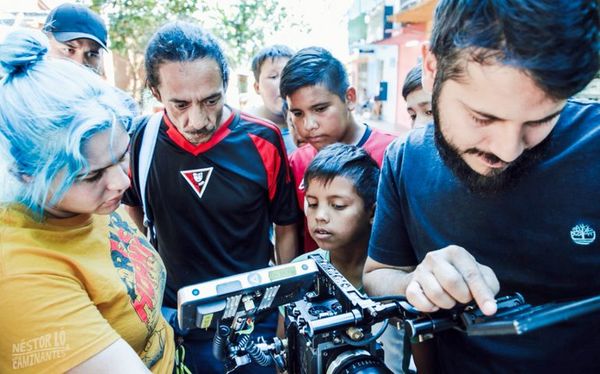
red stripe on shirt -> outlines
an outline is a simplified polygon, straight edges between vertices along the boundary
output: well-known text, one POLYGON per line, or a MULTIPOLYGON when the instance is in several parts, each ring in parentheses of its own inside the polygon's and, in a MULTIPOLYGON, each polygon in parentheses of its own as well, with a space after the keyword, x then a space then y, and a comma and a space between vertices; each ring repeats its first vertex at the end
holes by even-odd
MULTIPOLYGON (((287 159, 288 157, 285 145, 281 133, 281 131, 278 126, 273 123, 262 118, 258 117, 245 113, 240 112, 240 117, 245 120, 261 125, 276 131, 279 141, 282 152, 284 152, 284 158, 287 159)), ((290 175, 289 168, 286 168, 286 182, 290 182, 290 175)))
POLYGON ((248 134, 255 145, 263 162, 267 176, 267 180, 269 195, 269 199, 272 201, 275 196, 277 189, 277 178, 281 165, 281 159, 277 147, 268 141, 254 134, 248 134))

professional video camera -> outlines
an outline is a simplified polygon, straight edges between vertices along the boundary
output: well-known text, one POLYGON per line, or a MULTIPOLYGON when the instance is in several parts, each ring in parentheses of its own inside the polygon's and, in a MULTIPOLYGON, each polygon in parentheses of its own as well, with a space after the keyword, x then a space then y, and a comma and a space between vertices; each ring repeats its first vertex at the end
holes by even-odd
POLYGON ((494 335, 519 334, 595 311, 600 310, 600 296, 574 302, 548 304, 536 307, 526 304, 522 296, 518 294, 497 298, 498 312, 493 316, 484 316, 474 304, 459 306, 453 309, 429 314, 420 313, 402 297, 389 297, 369 298, 363 295, 328 262, 319 255, 311 255, 309 260, 252 271, 183 288, 178 291, 178 321, 181 329, 202 328, 213 328, 217 330, 213 344, 213 355, 224 363, 228 372, 253 361, 263 366, 275 365, 281 371, 286 370, 292 374, 390 373, 383 363, 383 352, 376 340, 384 332, 390 318, 400 319, 408 336, 422 340, 447 329, 459 329, 470 335, 494 335), (250 335, 256 317, 285 304, 285 339, 274 338, 267 343, 262 337, 252 340, 250 335), (372 331, 373 324, 384 323, 376 331, 372 331))

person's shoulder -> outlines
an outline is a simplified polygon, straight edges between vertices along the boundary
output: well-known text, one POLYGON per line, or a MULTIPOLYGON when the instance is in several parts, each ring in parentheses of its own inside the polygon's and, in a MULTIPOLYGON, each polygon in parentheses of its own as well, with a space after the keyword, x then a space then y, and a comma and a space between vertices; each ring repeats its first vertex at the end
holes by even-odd
POLYGON ((290 163, 294 164, 298 164, 310 162, 318 152, 315 147, 307 143, 306 143, 292 152, 289 157, 290 163))
POLYGON ((391 159, 397 159, 402 154, 406 142, 406 138, 397 138, 390 142, 386 149, 385 156, 386 158, 391 159))
POLYGON ((396 132, 373 127, 374 126, 369 126, 371 130, 371 136, 372 136, 379 139, 391 139, 390 141, 400 137, 399 133, 396 132))
POLYGON ((277 125, 274 123, 266 119, 250 113, 243 111, 239 111, 240 123, 244 126, 257 129, 261 129, 265 131, 270 131, 276 133, 281 133, 277 125))
POLYGON ((93 226, 93 220, 84 215, 69 218, 68 222, 74 226, 70 227, 56 219, 45 218, 40 221, 38 217, 25 206, 18 204, 14 204, 2 208, 0 215, 0 261, 2 265, 0 269, 0 277, 28 274, 43 277, 49 274, 64 274, 73 275, 74 268, 70 256, 76 245, 77 240, 80 236, 80 231, 83 227, 87 233, 93 226), (63 238, 71 245, 61 246, 61 255, 56 257, 56 251, 59 246, 56 241, 58 237, 63 238))
POLYGON ((133 121, 134 129, 136 131, 138 131, 145 126, 148 122, 151 116, 152 115, 146 114, 142 115, 140 115, 135 117, 133 121))
POLYGON ((597 145, 600 137, 600 128, 598 125, 600 122, 600 103, 578 99, 569 99, 566 103, 552 131, 553 140, 551 149, 556 152, 572 152, 576 150, 581 151, 595 151, 598 149, 597 145))
POLYGON ((397 134, 383 130, 371 127, 371 134, 368 138, 367 143, 376 145, 381 147, 385 147, 399 137, 397 134))
POLYGON ((397 151, 405 149, 409 149, 412 151, 435 145, 434 132, 434 123, 429 124, 424 126, 412 128, 407 132, 394 139, 390 144, 388 148, 397 151))
POLYGON ((597 110, 600 109, 600 101, 597 101, 583 98, 579 98, 573 97, 574 98, 569 98, 566 103, 566 107, 572 106, 573 107, 577 107, 593 109, 597 110))
POLYGON ((430 146, 434 146, 433 131, 434 131, 433 124, 431 124, 426 126, 412 129, 407 133, 394 139, 388 146, 386 150, 386 157, 394 164, 398 164, 400 159, 402 158, 405 152, 409 152, 413 154, 417 153, 430 146))
POLYGON ((148 114, 142 114, 137 116, 133 119, 132 134, 132 139, 136 139, 138 138, 140 133, 142 133, 153 115, 159 115, 157 113, 162 113, 163 112, 158 112, 156 113, 148 114))
POLYGON ((564 117, 567 121, 572 122, 580 121, 585 120, 592 118, 596 118, 600 116, 600 102, 582 99, 569 99, 565 105, 560 117, 564 117))
POLYGON ((239 111, 238 114, 239 119, 237 122, 236 128, 254 136, 257 136, 266 140, 279 148, 284 148, 281 132, 278 126, 274 123, 266 119, 245 112, 239 111))

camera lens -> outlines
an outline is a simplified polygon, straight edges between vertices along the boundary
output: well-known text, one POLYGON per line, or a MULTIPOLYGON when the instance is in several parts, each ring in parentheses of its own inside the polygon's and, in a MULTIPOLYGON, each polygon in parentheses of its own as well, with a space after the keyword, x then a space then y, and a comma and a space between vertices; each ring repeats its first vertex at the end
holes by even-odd
POLYGON ((391 374, 392 372, 385 365, 382 361, 373 356, 368 352, 364 350, 353 350, 351 351, 346 351, 342 353, 333 360, 327 369, 327 374, 391 374))

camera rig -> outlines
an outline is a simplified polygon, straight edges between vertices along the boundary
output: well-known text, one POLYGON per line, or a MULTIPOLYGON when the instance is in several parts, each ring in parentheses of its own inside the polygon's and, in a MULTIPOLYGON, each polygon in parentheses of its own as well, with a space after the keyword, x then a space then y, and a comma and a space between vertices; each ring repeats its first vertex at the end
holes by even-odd
POLYGON ((213 346, 213 355, 224 362, 227 373, 253 361, 263 366, 275 365, 279 370, 294 374, 307 373, 312 374, 321 373, 334 374, 366 372, 371 373, 390 373, 383 363, 383 352, 376 340, 386 330, 390 317, 401 320, 406 334, 411 338, 424 340, 447 329, 458 329, 469 335, 517 335, 582 315, 600 310, 600 296, 572 302, 556 303, 534 306, 527 304, 520 293, 497 298, 498 312, 492 316, 485 316, 473 303, 429 314, 419 312, 400 296, 369 298, 362 294, 334 267, 320 255, 316 254, 303 261, 253 271, 182 288, 178 292, 178 323, 182 329, 203 328, 216 330, 213 346), (268 343, 262 336, 253 341, 250 335, 257 317, 285 304, 285 339, 274 338, 268 343), (380 322, 381 326, 372 331, 373 325, 380 322))

